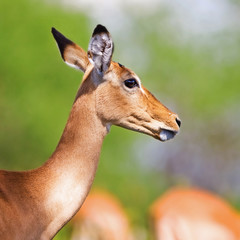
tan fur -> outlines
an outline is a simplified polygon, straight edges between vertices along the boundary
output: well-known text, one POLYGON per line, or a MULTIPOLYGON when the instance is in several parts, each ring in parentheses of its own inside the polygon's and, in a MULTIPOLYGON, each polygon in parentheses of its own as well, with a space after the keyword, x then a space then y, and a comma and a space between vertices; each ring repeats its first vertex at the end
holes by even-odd
POLYGON ((82 48, 75 44, 73 44, 68 46, 67 46, 64 52, 64 57, 63 55, 65 62, 66 62, 70 64, 74 65, 82 71, 85 72, 86 69, 89 63, 89 61, 86 53, 82 48))
POLYGON ((155 240, 194 240, 240 240, 240 215, 227 203, 219 197, 206 191, 195 189, 176 188, 169 191, 154 202, 150 209, 150 214, 155 235, 155 240))
POLYGON ((138 88, 134 90, 128 90, 124 85, 124 80, 136 77, 136 74, 124 67, 120 67, 116 62, 112 62, 109 71, 105 73, 104 79, 106 79, 98 88, 96 93, 98 114, 104 121, 105 123, 110 122, 113 124, 126 128, 144 133, 159 139, 160 126, 163 124, 168 128, 174 131, 178 131, 179 128, 176 122, 177 115, 172 112, 157 100, 146 88, 142 87, 143 91, 138 88), (107 90, 108 94, 105 94, 107 90))
MULTIPOLYGON (((0 171, 0 239, 8 240, 24 240, 39 239, 43 240, 52 239, 59 230, 68 222, 81 206, 89 191, 93 181, 97 166, 102 143, 110 125, 114 124, 150 135, 158 139, 163 127, 175 132, 180 129, 176 122, 177 115, 173 113, 156 100, 148 91, 141 86, 135 89, 127 89, 123 82, 128 78, 138 78, 132 71, 112 61, 108 50, 108 55, 98 61, 98 69, 90 63, 84 50, 66 38, 56 30, 52 29, 55 38, 58 42, 62 57, 69 64, 85 72, 82 83, 79 89, 63 134, 55 151, 46 163, 37 169, 24 172, 18 172, 0 171), (107 66, 111 66, 104 72, 99 71, 107 66), (105 67, 100 67, 102 60, 105 67)), ((96 41, 106 41, 100 37, 96 41)), ((101 53, 96 51, 96 55, 101 53)), ((91 42, 94 47, 94 41, 91 42)))

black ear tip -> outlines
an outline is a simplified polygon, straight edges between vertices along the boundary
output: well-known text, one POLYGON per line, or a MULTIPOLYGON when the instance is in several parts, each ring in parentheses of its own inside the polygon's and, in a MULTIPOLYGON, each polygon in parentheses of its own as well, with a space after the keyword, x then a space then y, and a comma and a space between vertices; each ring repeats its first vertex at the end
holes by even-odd
POLYGON ((64 59, 64 51, 67 46, 70 45, 75 44, 72 41, 67 38, 53 27, 52 27, 51 31, 53 35, 53 36, 57 43, 63 59, 64 59))
POLYGON ((64 45, 68 44, 72 44, 73 42, 65 37, 65 36, 58 31, 53 27, 52 27, 51 31, 55 39, 58 43, 59 44, 64 44, 64 45))
POLYGON ((51 29, 51 31, 56 40, 56 37, 60 37, 58 36, 63 35, 61 33, 57 31, 53 26, 51 29))
POLYGON ((97 34, 105 33, 109 33, 105 26, 104 26, 100 24, 98 24, 95 28, 93 34, 93 36, 97 34))
POLYGON ((53 32, 54 34, 57 30, 53 27, 51 29, 52 34, 53 32))

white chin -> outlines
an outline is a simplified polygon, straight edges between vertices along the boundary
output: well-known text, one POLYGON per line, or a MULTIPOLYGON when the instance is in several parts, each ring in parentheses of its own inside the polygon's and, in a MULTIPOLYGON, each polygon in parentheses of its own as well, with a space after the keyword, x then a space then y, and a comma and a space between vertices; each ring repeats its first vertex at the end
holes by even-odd
POLYGON ((160 136, 160 140, 162 141, 166 141, 171 139, 175 137, 174 136, 177 134, 175 132, 168 130, 163 129, 162 131, 161 129, 160 136))

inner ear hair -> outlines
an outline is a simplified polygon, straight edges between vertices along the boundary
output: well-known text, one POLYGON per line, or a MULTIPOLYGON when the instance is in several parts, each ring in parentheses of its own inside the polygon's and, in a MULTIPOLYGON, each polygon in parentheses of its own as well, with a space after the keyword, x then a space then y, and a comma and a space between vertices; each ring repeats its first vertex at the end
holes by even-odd
POLYGON ((94 66, 98 71, 98 72, 102 73, 106 72, 110 65, 112 57, 113 51, 113 44, 112 39, 108 31, 105 27, 101 25, 96 25, 98 26, 94 29, 92 37, 90 41, 88 51, 88 55, 89 59, 94 66))

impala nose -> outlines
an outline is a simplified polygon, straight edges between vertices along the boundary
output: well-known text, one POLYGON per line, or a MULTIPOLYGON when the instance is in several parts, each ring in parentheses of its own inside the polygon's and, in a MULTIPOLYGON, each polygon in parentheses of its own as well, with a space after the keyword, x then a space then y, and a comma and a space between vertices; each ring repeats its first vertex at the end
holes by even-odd
POLYGON ((180 129, 181 124, 181 120, 178 118, 176 118, 176 122, 180 129))

